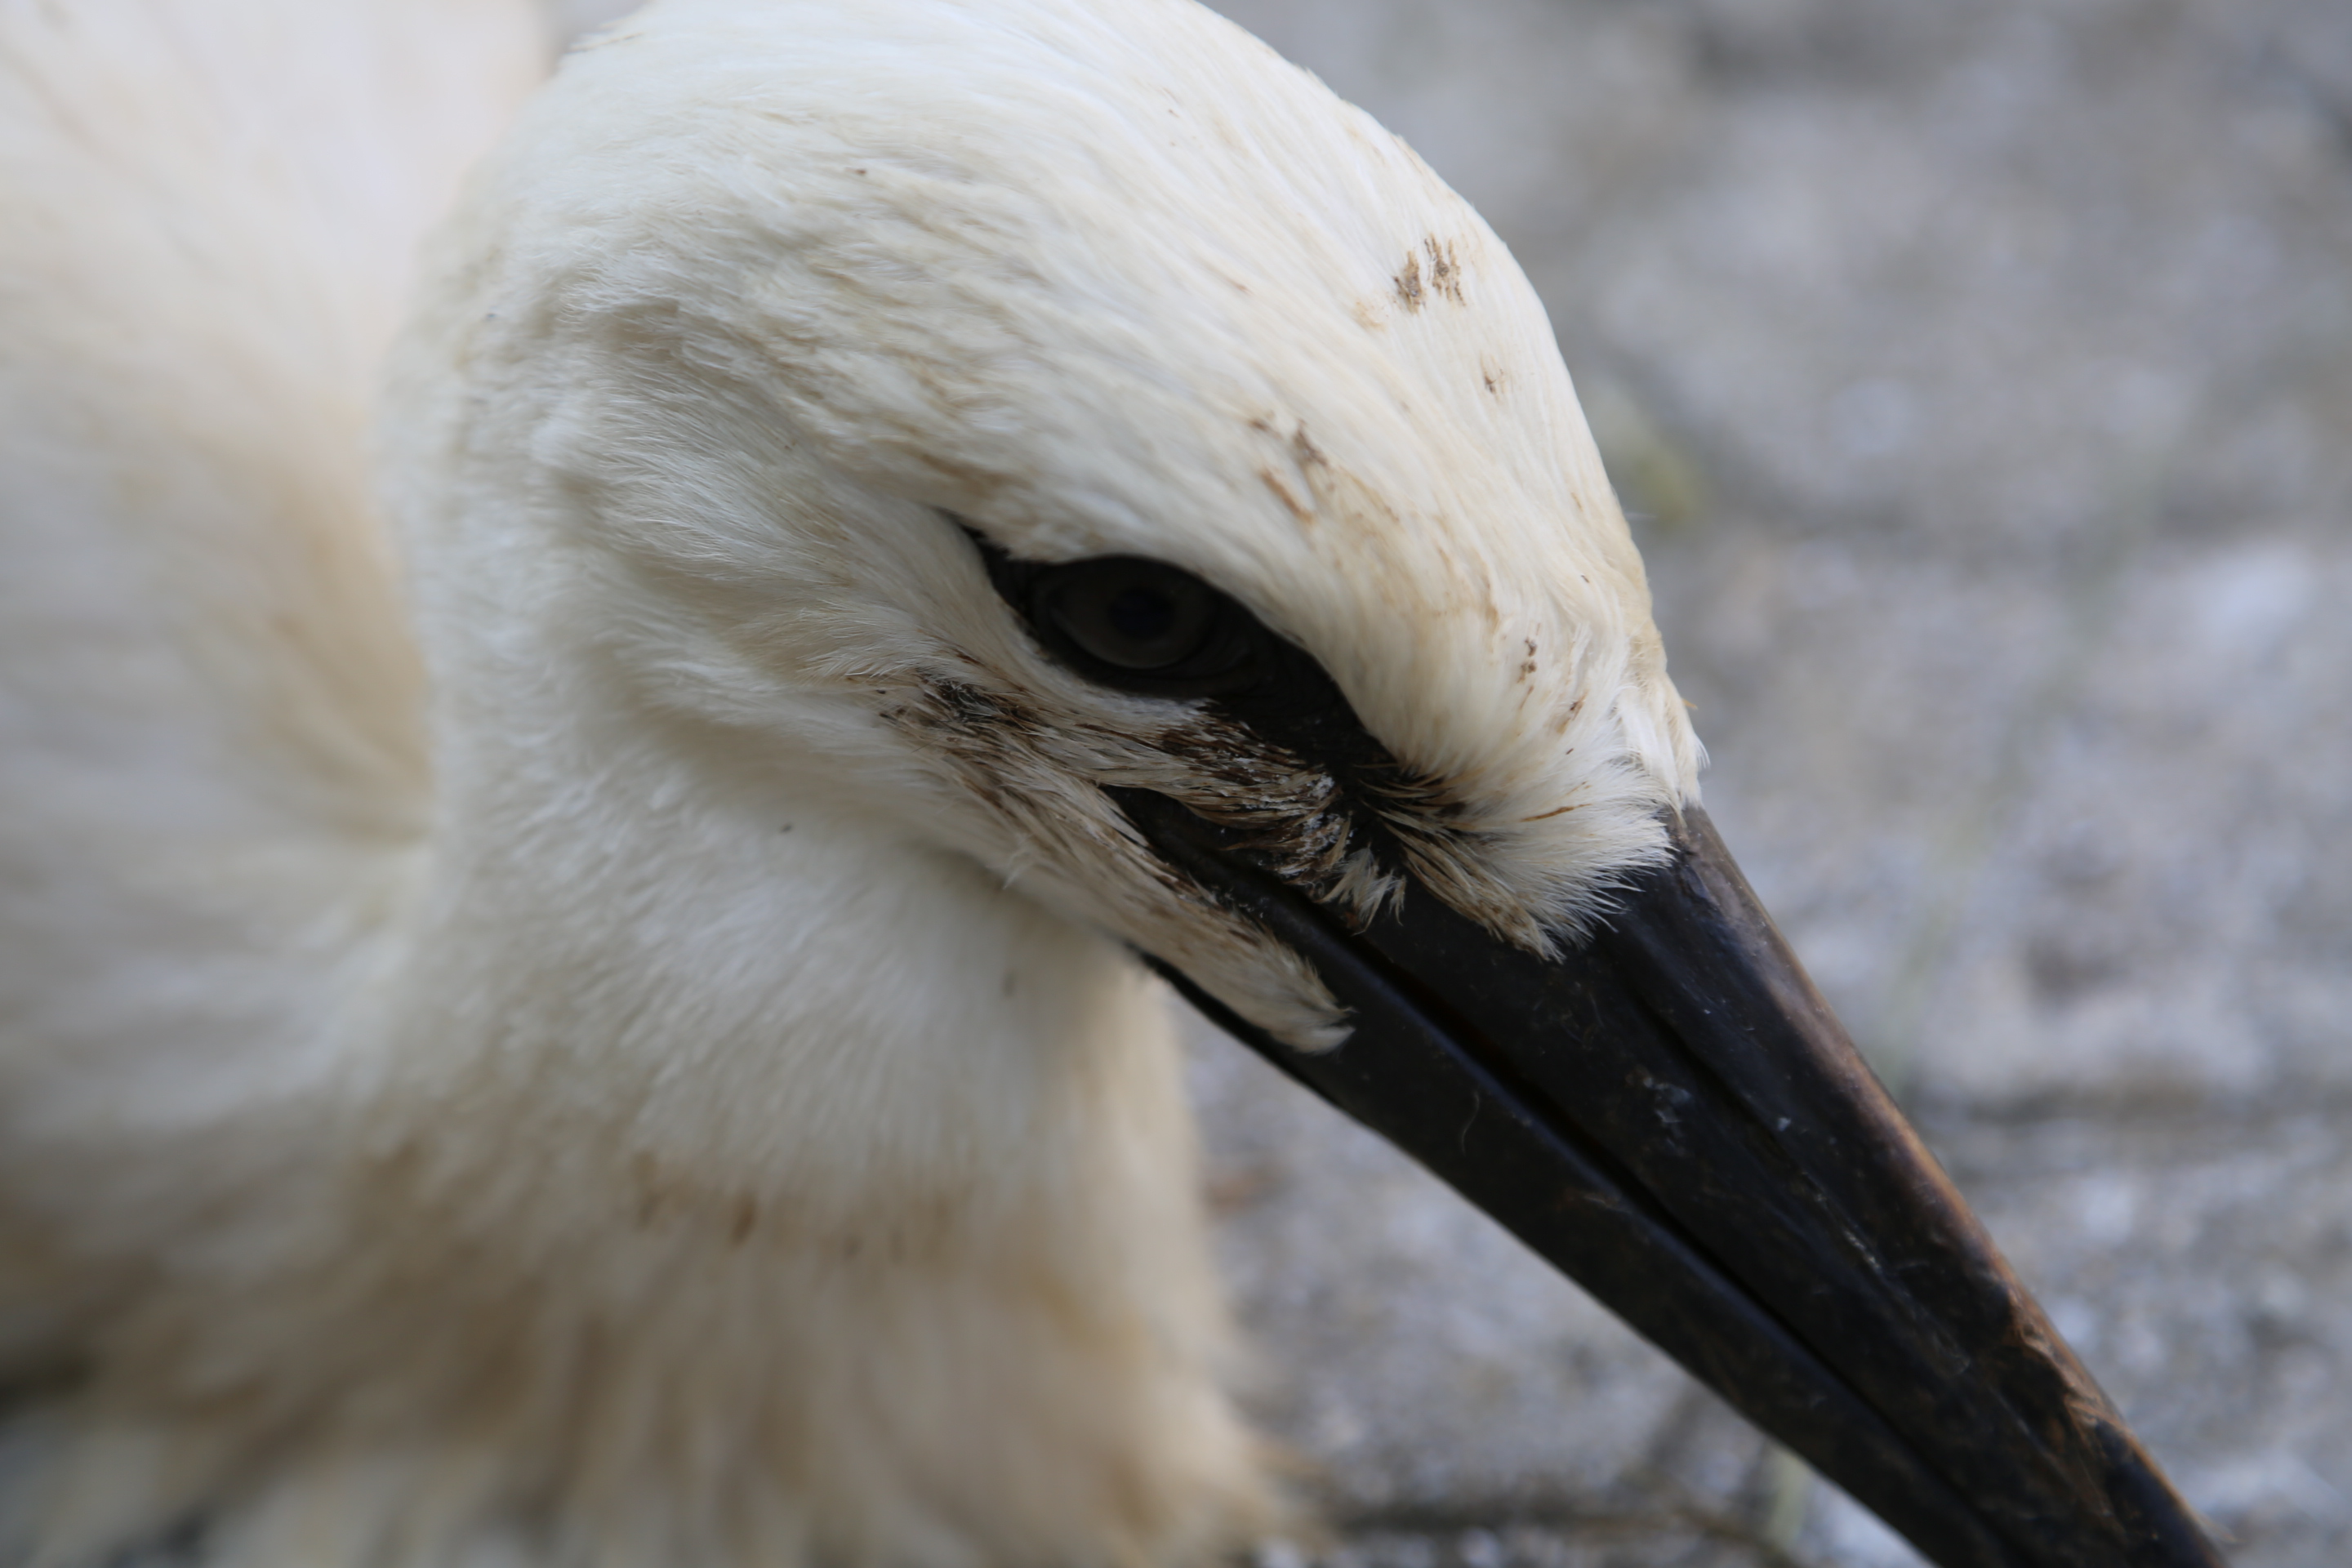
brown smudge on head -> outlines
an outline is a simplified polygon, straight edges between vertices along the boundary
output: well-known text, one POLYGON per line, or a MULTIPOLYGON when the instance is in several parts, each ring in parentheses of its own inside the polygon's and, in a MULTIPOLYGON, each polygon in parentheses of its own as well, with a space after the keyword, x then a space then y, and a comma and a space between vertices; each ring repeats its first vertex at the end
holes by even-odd
POLYGON ((1289 454, 1296 469, 1297 480, 1303 485, 1318 519, 1357 531, 1378 533, 1399 530, 1405 526, 1398 510, 1384 495, 1356 472, 1333 458, 1300 426, 1288 437, 1289 454))
POLYGON ((1503 368, 1490 360, 1481 358, 1481 374, 1485 389, 1490 395, 1500 398, 1508 376, 1503 368))
MULTIPOLYGON (((1105 785, 1150 790, 1234 831, 1261 865, 1359 929, 1403 895, 1408 876, 1435 897, 1508 939, 1540 951, 1549 940, 1492 867, 1496 845, 1454 783, 1390 762, 1351 764, 1336 772, 1320 759, 1299 756, 1211 701, 1176 707, 1163 719, 1075 713, 1045 705, 998 672, 974 679, 929 669, 894 691, 879 716, 887 724, 921 733, 928 752, 956 776, 965 792, 1021 839, 1036 846, 1059 845, 1096 874, 1135 876, 1213 921, 1235 921, 1220 900, 1152 852, 1107 802, 1080 803, 1105 785)), ((1308 468, 1308 477, 1349 478, 1337 465, 1308 468)))
POLYGON ((1423 307, 1425 297, 1418 254, 1408 250, 1402 269, 1395 276, 1392 285, 1395 297, 1410 311, 1419 311, 1423 307))
POLYGON ((1466 303, 1462 284, 1462 273, 1452 245, 1431 236, 1423 239, 1423 247, 1428 258, 1428 289, 1457 304, 1466 303))
POLYGON ((1250 729, 1211 711, 1154 738, 1166 752, 1210 775, 1192 792, 1167 791, 1202 816, 1248 835, 1244 842, 1268 868, 1358 929, 1405 895, 1405 874, 1473 919, 1522 927, 1525 940, 1540 941, 1487 867, 1493 849, 1486 834, 1472 823, 1472 811, 1452 782, 1390 762, 1333 774, 1268 742, 1250 729), (1233 759, 1246 752, 1257 760, 1246 783, 1236 775, 1233 759))
POLYGON ((1311 506, 1294 493, 1286 481, 1270 468, 1262 467, 1257 470, 1259 478, 1295 520, 1303 526, 1313 523, 1316 516, 1311 506))
POLYGON ((1381 302, 1375 300, 1368 298, 1356 300, 1349 310, 1359 324, 1368 330, 1376 330, 1383 324, 1384 315, 1381 302))
MULTIPOLYGON (((1397 886, 1352 844, 1358 814, 1348 809, 1332 777, 1206 704, 1178 711, 1165 723, 1139 731, 1086 721, 1055 724, 1018 699, 956 679, 926 673, 917 689, 881 714, 886 723, 919 731, 968 791, 1023 837, 1044 844, 1067 838, 1073 826, 1063 787, 1109 784, 1151 789, 1247 836, 1247 844, 1276 874, 1352 920, 1370 919, 1397 886)), ((1186 901, 1218 907, 1215 898, 1146 851, 1140 868, 1186 901)))
POLYGON ((1044 722, 1031 711, 971 682, 927 674, 910 698, 880 710, 877 717, 890 726, 918 731, 940 746, 956 768, 957 775, 982 804, 1001 815, 1017 816, 1018 796, 1010 790, 1021 776, 1017 763, 1036 749, 1045 733, 1044 722))
MULTIPOLYGON (((1297 521, 1303 525, 1318 521, 1328 509, 1333 498, 1328 493, 1335 470, 1331 461, 1300 424, 1293 428, 1286 442, 1297 474, 1290 474, 1278 464, 1259 467, 1256 476, 1297 521)), ((1281 438, 1276 417, 1262 415, 1248 419, 1248 427, 1258 434, 1281 438)))

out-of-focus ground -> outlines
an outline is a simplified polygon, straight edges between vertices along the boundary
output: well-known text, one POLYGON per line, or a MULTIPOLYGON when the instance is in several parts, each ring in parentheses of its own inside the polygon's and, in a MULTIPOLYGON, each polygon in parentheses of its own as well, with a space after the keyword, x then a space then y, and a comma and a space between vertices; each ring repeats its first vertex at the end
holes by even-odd
MULTIPOLYGON (((1790 936, 2053 1314, 2244 1568, 2329 1568, 2352 1561, 2352 5, 2328 0, 1221 0, 1223 9, 1394 127, 1488 216, 1541 289, 1649 560, 1675 675, 1713 751, 1707 805, 1790 936)), ((1263 1351, 1264 1417, 1318 1466, 1345 1560, 1369 1565, 1897 1563, 1916 1561, 1433 1182, 1203 1027, 1196 1070, 1240 1308, 1263 1351)))

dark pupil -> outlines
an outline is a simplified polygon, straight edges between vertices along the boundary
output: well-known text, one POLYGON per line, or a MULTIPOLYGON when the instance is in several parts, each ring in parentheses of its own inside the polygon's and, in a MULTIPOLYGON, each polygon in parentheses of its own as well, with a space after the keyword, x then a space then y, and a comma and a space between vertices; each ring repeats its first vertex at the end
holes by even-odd
POLYGON ((1107 606, 1107 618, 1114 631, 1139 643, 1150 644, 1167 637, 1174 626, 1176 606, 1167 595, 1144 586, 1130 586, 1118 593, 1107 606))

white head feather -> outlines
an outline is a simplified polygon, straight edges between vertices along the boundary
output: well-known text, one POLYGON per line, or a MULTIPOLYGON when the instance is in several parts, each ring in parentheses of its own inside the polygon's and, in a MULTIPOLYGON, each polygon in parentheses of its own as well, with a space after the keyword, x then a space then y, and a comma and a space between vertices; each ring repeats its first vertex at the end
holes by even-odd
MULTIPOLYGON (((1411 782, 1386 806, 1424 884, 1500 933, 1538 945, 1580 930, 1616 879, 1663 853, 1662 816, 1693 794, 1698 750, 1664 672, 1641 569, 1535 295, 1492 231, 1400 142, 1307 76, 1188 0, 759 5, 678 0, 614 31, 573 58, 478 181, 406 357, 399 468, 447 691, 483 689, 484 626, 508 639, 518 569, 569 660, 608 659, 647 703, 727 730, 731 760, 854 782, 867 808, 1184 967, 1255 1021, 1306 1042, 1343 1028, 1304 971, 1153 874, 1094 785, 1132 782, 1213 804, 1237 792, 1200 756, 1252 750, 1168 702, 1108 693, 1046 659, 989 591, 950 512, 1022 556, 1148 555, 1200 574, 1318 657, 1411 782)), ((1266 757, 1253 784, 1309 816, 1319 776, 1266 757)))

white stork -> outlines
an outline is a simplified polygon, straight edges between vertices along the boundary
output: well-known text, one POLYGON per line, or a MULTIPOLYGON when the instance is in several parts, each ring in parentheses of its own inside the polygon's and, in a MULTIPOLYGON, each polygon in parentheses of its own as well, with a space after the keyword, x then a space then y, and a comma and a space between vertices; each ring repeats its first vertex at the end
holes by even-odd
POLYGON ((377 360, 416 236, 535 69, 531 19, 486 0, 5 0, 0 28, 0 1367, 13 1381, 0 1562, 37 1568, 192 1561, 219 1568, 1171 1568, 1227 1554, 1278 1521, 1264 1457, 1221 1387, 1229 1351, 1159 971, 1283 1067, 1397 1140, 1953 1568, 2219 1561, 1847 1048, 1696 810, 1697 745, 1666 675, 1641 570, 1535 295, 1487 226, 1381 127, 1191 0, 668 0, 577 50, 477 173, 438 238, 389 371, 373 488, 366 457, 377 360))

